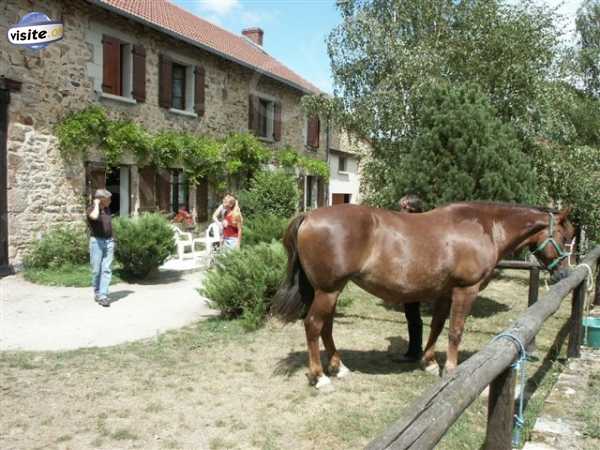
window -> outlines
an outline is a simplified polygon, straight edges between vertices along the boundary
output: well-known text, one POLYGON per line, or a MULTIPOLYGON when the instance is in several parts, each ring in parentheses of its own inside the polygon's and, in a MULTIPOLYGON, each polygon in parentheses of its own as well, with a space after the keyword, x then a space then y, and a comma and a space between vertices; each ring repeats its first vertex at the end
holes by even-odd
POLYGON ((259 102, 259 136, 264 138, 270 137, 269 128, 272 128, 272 120, 273 118, 271 112, 272 106, 272 102, 262 99, 260 99, 259 102))
POLYGON ((185 58, 181 61, 174 61, 170 56, 161 54, 160 56, 159 79, 159 106, 168 109, 172 112, 195 117, 204 115, 205 109, 205 71, 203 67, 199 66, 194 66, 185 62, 185 58))
POLYGON ((141 102, 145 101, 145 51, 143 46, 130 44, 113 37, 104 35, 102 39, 103 54, 102 65, 102 92, 106 94, 132 99, 141 102))
POLYGON ((171 194, 170 211, 176 213, 182 208, 185 208, 189 212, 188 193, 188 184, 184 172, 180 169, 175 169, 171 171, 171 194))
POLYGON ((308 117, 306 120, 306 144, 310 149, 315 150, 319 148, 320 128, 320 121, 318 117, 308 117))
POLYGON ((338 172, 346 172, 346 158, 342 156, 339 156, 338 161, 338 172))
POLYGON ((186 67, 178 64, 173 64, 172 69, 172 107, 176 109, 182 110, 186 110, 186 67))
POLYGON ((282 127, 281 124, 281 103, 273 100, 254 95, 250 95, 249 106, 249 130, 259 137, 265 139, 277 141, 281 140, 282 127))

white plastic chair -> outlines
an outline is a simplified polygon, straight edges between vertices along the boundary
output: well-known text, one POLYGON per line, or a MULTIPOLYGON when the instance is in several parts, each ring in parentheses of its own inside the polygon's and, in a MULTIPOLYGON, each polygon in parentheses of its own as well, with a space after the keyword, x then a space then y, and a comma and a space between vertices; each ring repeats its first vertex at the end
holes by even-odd
POLYGON ((171 224, 171 228, 173 229, 177 251, 178 259, 183 260, 186 253, 185 249, 189 248, 190 250, 189 254, 193 259, 194 255, 194 242, 193 238, 192 233, 186 232, 181 231, 177 226, 171 224))
POLYGON ((204 238, 198 238, 193 240, 193 248, 195 252, 196 243, 201 243, 204 247, 204 251, 200 254, 207 258, 209 265, 212 265, 214 259, 222 244, 222 225, 217 222, 213 222, 207 227, 204 238))

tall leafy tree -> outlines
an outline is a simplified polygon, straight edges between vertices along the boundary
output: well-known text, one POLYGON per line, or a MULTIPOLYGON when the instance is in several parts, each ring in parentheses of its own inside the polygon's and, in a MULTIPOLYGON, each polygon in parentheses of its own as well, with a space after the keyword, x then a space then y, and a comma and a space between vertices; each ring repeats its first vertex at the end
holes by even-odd
POLYGON ((568 49, 567 56, 562 62, 567 74, 562 81, 547 83, 546 88, 539 138, 532 152, 538 176, 538 193, 541 200, 553 204, 570 205, 574 207, 573 219, 585 228, 588 239, 600 241, 600 145, 600 2, 596 0, 584 0, 578 10, 576 23, 577 43, 575 48, 568 49))
POLYGON ((552 66, 558 36, 554 26, 552 11, 528 1, 518 3, 495 0, 437 0, 425 2, 417 0, 349 0, 339 3, 343 22, 332 31, 328 39, 328 45, 335 85, 335 94, 342 99, 345 109, 352 113, 353 126, 367 135, 383 139, 398 139, 410 132, 413 120, 414 107, 422 90, 434 79, 478 83, 502 115, 509 120, 525 120, 541 93, 540 86, 552 66))
POLYGON ((416 136, 403 162, 403 176, 397 179, 395 185, 397 199, 406 191, 419 193, 429 206, 436 206, 444 202, 479 199, 530 202, 535 199, 535 176, 529 159, 521 150, 520 142, 513 128, 499 119, 496 111, 486 96, 482 94, 476 86, 441 83, 432 87, 422 100, 417 112, 416 136))
POLYGON ((600 98, 600 0, 584 0, 577 12, 576 27, 579 38, 579 59, 580 69, 582 73, 586 91, 590 95, 600 98))
MULTIPOLYGON (((395 187, 408 177, 406 159, 414 148, 414 141, 423 130, 423 123, 419 121, 419 108, 431 85, 440 82, 475 84, 495 109, 497 116, 517 129, 521 137, 531 135, 540 116, 537 110, 544 93, 544 83, 551 69, 558 39, 553 23, 553 14, 548 8, 536 6, 531 0, 519 3, 496 0, 437 0, 426 2, 415 0, 350 0, 338 3, 344 21, 329 36, 328 45, 335 85, 335 95, 343 110, 342 121, 348 127, 372 139, 375 149, 365 165, 364 178, 370 201, 382 205, 391 204, 398 193, 395 187)), ((469 193, 469 196, 488 196, 489 192, 469 193)))

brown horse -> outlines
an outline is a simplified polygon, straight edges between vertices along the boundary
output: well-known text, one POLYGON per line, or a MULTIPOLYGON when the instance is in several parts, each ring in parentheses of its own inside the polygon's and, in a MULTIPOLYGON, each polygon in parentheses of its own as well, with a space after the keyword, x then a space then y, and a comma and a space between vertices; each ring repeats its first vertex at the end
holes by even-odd
POLYGON ((466 202, 447 205, 422 214, 398 214, 390 211, 363 206, 345 205, 318 209, 291 220, 283 240, 288 254, 288 275, 274 299, 272 312, 286 321, 296 320, 305 312, 304 321, 309 357, 309 381, 319 388, 332 382, 323 372, 320 360, 319 341, 321 337, 330 359, 328 372, 341 378, 350 372, 343 364, 332 337, 333 320, 338 296, 348 282, 352 281, 365 290, 389 303, 406 303, 428 300, 433 303, 431 330, 422 361, 425 367, 438 369, 434 351, 435 343, 449 315, 450 322, 446 369, 450 373, 457 367, 458 348, 462 337, 465 318, 482 285, 488 282, 497 263, 505 255, 524 245, 538 245, 540 240, 549 241, 536 252, 541 260, 548 264, 560 259, 552 268, 556 272, 564 269, 566 261, 559 250, 572 235, 572 229, 567 219, 570 209, 554 213, 540 208, 510 204, 479 202, 466 202))

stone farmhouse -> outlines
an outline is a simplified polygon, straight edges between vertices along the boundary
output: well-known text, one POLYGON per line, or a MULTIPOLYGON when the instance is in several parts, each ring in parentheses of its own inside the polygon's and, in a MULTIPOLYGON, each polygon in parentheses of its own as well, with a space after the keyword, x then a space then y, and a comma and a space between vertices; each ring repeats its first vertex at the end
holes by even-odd
POLYGON ((302 209, 346 201, 358 202, 357 174, 358 160, 341 133, 329 133, 329 126, 301 112, 300 101, 303 95, 319 93, 319 89, 270 56, 263 48, 264 32, 259 28, 247 28, 237 35, 220 28, 164 0, 4 0, 0 5, 0 98, 0 265, 5 271, 19 266, 28 245, 50 227, 63 223, 81 223, 84 210, 94 189, 104 186, 113 193, 113 213, 123 215, 156 210, 171 212, 187 206, 197 221, 206 221, 217 200, 207 182, 189 187, 180 166, 165 170, 137 166, 134 158, 125 156, 116 170, 107 171, 101 155, 91 156, 86 161, 68 162, 61 157, 53 126, 70 113, 94 104, 103 106, 111 117, 128 118, 150 130, 175 130, 221 138, 233 132, 252 132, 273 149, 289 146, 309 156, 330 161, 332 171, 339 180, 333 192, 321 178, 302 175, 298 182, 303 192, 302 209), (7 31, 25 15, 36 11, 64 24, 64 38, 39 51, 11 45, 6 38, 7 31))

